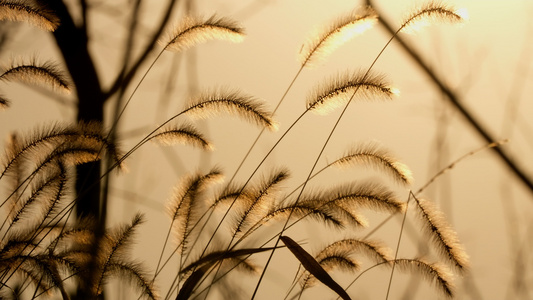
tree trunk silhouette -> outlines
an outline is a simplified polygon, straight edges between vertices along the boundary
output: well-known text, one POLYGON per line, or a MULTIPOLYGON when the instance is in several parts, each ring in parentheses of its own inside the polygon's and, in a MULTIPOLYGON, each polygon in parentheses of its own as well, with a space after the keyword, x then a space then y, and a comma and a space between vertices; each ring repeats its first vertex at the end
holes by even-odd
MULTIPOLYGON (((54 10, 61 20, 61 26, 53 33, 58 47, 61 52, 76 89, 78 103, 77 120, 81 122, 95 122, 103 123, 103 111, 105 99, 94 64, 88 48, 88 38, 86 24, 82 23, 81 27, 76 26, 66 6, 62 0, 49 1, 50 8, 54 10)), ((96 252, 98 248, 98 241, 102 235, 105 224, 101 214, 100 180, 101 162, 97 161, 78 166, 75 186, 76 190, 76 216, 81 217, 90 217, 97 221, 96 242, 91 251, 96 252)), ((77 299, 94 299, 89 288, 96 272, 92 262, 86 274, 83 278, 77 293, 77 299)))

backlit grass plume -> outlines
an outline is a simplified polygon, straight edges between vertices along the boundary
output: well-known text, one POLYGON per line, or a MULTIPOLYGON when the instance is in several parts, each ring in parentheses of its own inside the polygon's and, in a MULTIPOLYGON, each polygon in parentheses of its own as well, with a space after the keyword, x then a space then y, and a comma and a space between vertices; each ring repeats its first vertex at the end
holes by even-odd
POLYGON ((420 275, 431 283, 444 295, 449 298, 453 298, 454 296, 453 276, 446 267, 440 264, 436 263, 428 263, 421 259, 396 259, 395 264, 399 269, 405 272, 415 273, 420 275))
MULTIPOLYGON (((391 99, 398 93, 383 77, 372 70, 376 62, 398 32, 409 29, 432 19, 456 21, 463 19, 458 13, 441 4, 431 3, 412 13, 364 71, 341 74, 310 89, 305 109, 263 155, 252 151, 261 136, 261 132, 229 181, 212 194, 215 185, 223 181, 222 171, 215 166, 208 171, 189 172, 179 167, 174 169, 189 175, 181 176, 168 202, 168 227, 150 233, 166 237, 160 245, 145 248, 159 260, 151 277, 129 252, 134 240, 134 233, 144 221, 141 214, 136 214, 130 223, 113 227, 105 223, 113 218, 106 210, 111 188, 107 176, 148 141, 168 145, 178 143, 191 145, 204 150, 213 150, 213 146, 193 121, 225 114, 236 116, 263 129, 277 131, 277 124, 261 100, 236 90, 224 88, 202 91, 184 104, 184 108, 148 131, 123 155, 116 141, 122 138, 115 127, 143 81, 166 50, 179 52, 209 40, 243 41, 245 30, 228 19, 214 16, 204 19, 186 17, 161 43, 163 48, 141 77, 136 71, 153 48, 151 43, 135 63, 127 52, 125 62, 132 62, 117 79, 120 99, 125 91, 133 91, 113 120, 111 133, 107 133, 105 122, 48 125, 25 134, 13 133, 1 158, 0 182, 6 193, 0 203, 3 219, 0 223, 0 297, 8 294, 17 299, 30 295, 33 299, 48 295, 67 300, 75 289, 87 299, 96 299, 115 286, 105 287, 114 278, 128 280, 139 293, 135 298, 158 299, 155 284, 170 282, 163 299, 206 299, 218 296, 234 299, 236 295, 213 295, 211 291, 231 285, 232 270, 243 270, 251 274, 261 272, 253 294, 245 299, 254 300, 275 251, 294 257, 303 267, 288 290, 287 297, 301 283, 301 293, 319 281, 344 299, 351 299, 348 290, 330 276, 329 271, 340 270, 357 280, 367 271, 378 266, 392 266, 389 284, 393 278, 395 266, 423 275, 448 297, 453 296, 451 276, 445 266, 451 265, 454 272, 463 276, 468 266, 468 259, 455 234, 440 212, 429 202, 415 197, 420 222, 414 230, 425 230, 439 255, 435 264, 416 258, 398 258, 399 250, 392 256, 387 246, 371 236, 395 215, 406 211, 408 202, 389 185, 380 183, 381 176, 391 178, 403 188, 410 186, 413 179, 409 168, 375 142, 362 143, 351 148, 342 156, 318 171, 316 167, 328 150, 329 142, 342 118, 349 118, 348 105, 361 99, 391 99), (291 151, 283 152, 277 146, 304 117, 314 117, 316 126, 325 126, 320 118, 307 113, 325 114, 343 106, 337 121, 326 136, 310 127, 311 140, 296 136, 283 140, 291 151), (332 167, 373 167, 373 180, 330 175, 327 181, 317 182, 332 167), (85 182, 76 174, 78 165, 103 159, 107 164, 94 164, 97 177, 85 182), (78 199, 92 197, 92 187, 101 188, 93 199, 102 213, 95 213, 94 219, 86 216, 78 199), (287 162, 259 179, 253 176, 263 171, 263 165, 274 151, 287 162), (322 229, 327 233, 327 245, 322 244, 314 256, 305 250, 307 241, 323 243, 322 229), (242 170, 253 170, 251 174, 240 174, 241 166, 248 164, 248 153, 261 160, 259 164, 242 170), (314 164, 291 159, 290 154, 304 159, 321 147, 314 164), (371 227, 367 219, 373 221, 376 213, 389 215, 381 224, 371 227), (294 177, 298 184, 293 186, 288 174, 298 174, 300 170, 309 170, 307 177, 294 177), (288 237, 304 233, 311 222, 313 227, 308 237, 288 237), (365 227, 370 227, 366 238, 357 233, 365 227), (131 78, 141 78, 132 90, 131 78), (368 262, 374 264, 363 271, 359 270, 368 262), (286 185, 292 192, 281 194, 286 185)), ((338 19, 302 46, 299 69, 281 98, 280 102, 287 96, 303 70, 324 60, 337 48, 374 25, 378 17, 373 9, 365 7, 338 19)), ((74 88, 53 63, 40 64, 34 61, 10 65, 0 73, 0 81, 7 84, 15 82, 42 86, 57 91, 67 92, 74 88)), ((45 1, 0 1, 0 19, 27 22, 52 31, 60 23, 53 14, 41 6, 45 1)), ((230 132, 237 141, 233 147, 243 147, 238 127, 230 132)), ((177 154, 187 167, 195 156, 177 154)), ((157 172, 153 182, 163 182, 168 174, 157 172)), ((0 95, 0 109, 11 103, 0 95)), ((396 250, 400 247, 404 226, 402 222, 396 250)), ((103 97, 115 98, 114 86, 103 97)), ((232 165, 239 160, 233 156, 223 162, 232 165)), ((210 160, 201 157, 202 170, 210 160)), ((152 38, 157 39, 164 22, 152 38)), ((131 29, 138 27, 134 16, 131 29)), ((86 25, 74 18, 76 26, 86 25)), ((91 4, 81 10, 89 12, 91 4)), ((283 275, 289 271, 284 264, 283 275)))
POLYGON ((179 52, 200 43, 215 39, 222 40, 226 40, 234 42, 241 42, 244 38, 244 30, 229 19, 212 16, 206 20, 202 20, 190 17, 186 17, 165 40, 160 42, 163 45, 164 49, 179 52))
POLYGON ((434 23, 436 21, 454 23, 463 21, 465 18, 465 13, 460 10, 456 10, 449 6, 438 2, 429 2, 411 13, 406 17, 398 31, 412 33, 417 31, 422 28, 434 23))
POLYGON ((318 193, 310 193, 306 200, 302 201, 316 201, 320 202, 324 205, 336 205, 344 207, 347 209, 354 210, 368 209, 377 211, 393 213, 404 211, 405 205, 393 192, 384 185, 374 182, 364 182, 355 182, 343 184, 318 193))
POLYGON ((271 114, 266 111, 258 100, 252 97, 235 91, 219 90, 220 91, 209 92, 202 94, 191 100, 188 107, 182 112, 192 117, 202 118, 204 119, 224 112, 227 113, 236 115, 267 129, 273 131, 277 130, 277 123, 272 119, 271 114))
POLYGON ((0 80, 5 81, 16 81, 31 84, 35 84, 47 88, 51 88, 57 91, 65 93, 70 93, 71 89, 71 86, 64 76, 53 63, 48 62, 40 64, 34 62, 26 64, 15 64, 7 68, 0 76, 0 80))
POLYGON ((165 128, 156 133, 152 136, 149 139, 164 145, 172 145, 178 143, 183 144, 187 144, 191 145, 196 146, 205 150, 212 151, 214 148, 212 144, 199 132, 190 124, 183 124, 178 127, 176 126, 165 128))
POLYGON ((417 204, 416 209, 425 232, 430 236, 431 240, 436 246, 436 250, 453 268, 463 274, 467 271, 469 266, 468 257, 461 244, 460 243, 456 233, 448 224, 444 215, 431 201, 414 197, 417 204))
POLYGON ((10 170, 13 165, 19 162, 27 162, 34 163, 39 160, 43 162, 50 161, 56 157, 70 158, 71 163, 78 164, 93 160, 98 159, 105 150, 113 160, 119 162, 121 155, 117 147, 114 143, 109 142, 100 124, 96 123, 80 123, 68 126, 59 124, 48 126, 27 135, 21 140, 17 144, 16 148, 9 148, 2 160, 4 167, 0 175, 0 179, 10 170))
POLYGON ((149 280, 147 278, 140 264, 132 262, 127 259, 127 253, 133 241, 133 236, 138 226, 143 222, 143 218, 141 214, 137 214, 132 220, 131 224, 122 226, 106 234, 100 246, 98 260, 99 275, 92 290, 95 296, 101 294, 105 283, 112 277, 127 279, 136 287, 141 291, 140 295, 152 299, 157 299, 157 294, 149 280))
POLYGON ((345 155, 331 163, 330 165, 343 168, 349 166, 361 164, 387 173, 398 182, 405 186, 409 186, 412 181, 412 175, 410 169, 404 164, 399 161, 382 146, 375 142, 366 142, 350 148, 345 155))
POLYGON ((399 92, 385 82, 383 76, 372 74, 366 74, 359 72, 358 73, 346 74, 340 75, 330 80, 326 80, 324 84, 314 89, 307 98, 307 105, 308 109, 315 113, 323 115, 327 114, 336 109, 345 105, 355 95, 355 99, 390 99, 399 92))
POLYGON ((367 6, 362 9, 356 10, 344 17, 338 19, 320 34, 313 35, 313 38, 303 45, 300 54, 300 61, 303 66, 312 66, 326 59, 332 52, 352 38, 362 33, 372 27, 377 20, 377 16, 373 10, 367 6))
POLYGON ((33 5, 30 1, 18 0, 10 1, 0 0, 0 20, 11 21, 15 21, 27 23, 48 31, 55 31, 60 23, 59 18, 51 11, 45 7, 33 5))
POLYGON ((265 215, 265 212, 269 211, 274 205, 278 193, 280 189, 279 185, 288 178, 289 174, 288 170, 281 170, 274 173, 267 179, 264 179, 258 186, 249 188, 244 199, 248 200, 237 208, 239 212, 236 217, 236 223, 234 231, 234 236, 250 226, 256 221, 265 215))
POLYGON ((210 185, 221 181, 223 178, 221 171, 215 168, 210 172, 206 174, 196 174, 188 176, 180 180, 179 184, 175 187, 174 194, 169 204, 169 213, 171 217, 171 225, 167 237, 167 241, 171 231, 173 232, 177 241, 182 254, 187 250, 188 242, 188 238, 192 230, 192 225, 197 219, 199 210, 206 207, 201 202, 204 190, 210 185))

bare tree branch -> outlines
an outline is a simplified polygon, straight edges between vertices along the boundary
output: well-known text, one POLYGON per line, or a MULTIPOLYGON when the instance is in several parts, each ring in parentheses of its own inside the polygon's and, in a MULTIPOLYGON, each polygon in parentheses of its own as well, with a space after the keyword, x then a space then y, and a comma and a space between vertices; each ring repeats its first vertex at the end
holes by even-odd
MULTIPOLYGON (((492 143, 497 141, 481 124, 472 114, 467 108, 463 106, 459 96, 450 89, 439 77, 423 59, 417 51, 399 36, 396 36, 396 39, 400 45, 420 68, 446 97, 451 105, 464 117, 467 122, 480 136, 486 143, 492 143)), ((497 154, 500 159, 509 169, 529 190, 533 195, 533 182, 519 166, 499 147, 493 147, 492 150, 497 154)), ((396 32, 376 7, 372 5, 371 0, 367 0, 367 4, 373 7, 378 14, 380 23, 390 34, 394 34, 396 32)))
POLYGON ((136 61, 133 63, 128 71, 123 70, 117 77, 109 89, 109 90, 104 93, 107 100, 108 99, 119 90, 121 86, 126 86, 130 83, 140 66, 144 63, 148 56, 153 50, 157 42, 166 26, 167 25, 174 7, 178 0, 169 0, 165 15, 161 19, 161 21, 157 29, 154 33, 151 39, 147 44, 146 48, 136 61))

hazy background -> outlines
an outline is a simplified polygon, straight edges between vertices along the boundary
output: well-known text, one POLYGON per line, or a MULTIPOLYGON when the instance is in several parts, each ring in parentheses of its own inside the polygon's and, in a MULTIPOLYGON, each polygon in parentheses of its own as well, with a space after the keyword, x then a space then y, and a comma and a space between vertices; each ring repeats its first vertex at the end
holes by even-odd
MULTIPOLYGON (((236 19, 247 31, 244 43, 210 42, 178 55, 170 52, 163 54, 134 97, 120 125, 122 149, 128 149, 150 129, 182 109, 189 96, 199 91, 216 87, 233 87, 265 100, 272 110, 300 67, 297 55, 302 44, 317 29, 358 6, 358 1, 209 1, 193 1, 189 8, 179 5, 174 18, 177 22, 186 11, 208 16, 214 13, 236 19)), ((467 108, 497 139, 511 139, 503 148, 533 177, 533 125, 530 116, 533 111, 531 63, 533 28, 530 20, 533 4, 529 1, 495 1, 446 1, 450 4, 468 9, 469 21, 460 26, 447 24, 432 26, 415 35, 403 35, 423 56, 460 97, 467 108)), ((446 213, 471 258, 472 272, 468 279, 457 279, 459 299, 529 299, 531 293, 532 240, 532 195, 506 168, 491 151, 487 150, 463 161, 429 188, 423 195, 437 202, 446 213)), ((319 167, 339 157, 349 146, 361 141, 378 140, 412 169, 415 180, 413 190, 417 190, 439 170, 464 154, 485 144, 424 76, 394 41, 374 67, 402 92, 393 102, 361 102, 352 104, 321 159, 319 167)), ((129 172, 113 179, 112 197, 110 205, 111 223, 129 220, 137 210, 145 212, 148 220, 139 237, 135 255, 153 265, 168 227, 164 206, 176 181, 188 171, 207 170, 218 164, 230 177, 259 130, 240 120, 217 117, 199 124, 218 149, 209 155, 185 146, 163 148, 147 145, 127 160, 129 172)), ((280 132, 266 134, 238 177, 244 181, 271 146, 304 109, 307 95, 323 80, 344 71, 366 69, 390 36, 382 28, 377 26, 334 52, 327 62, 313 69, 305 69, 275 116, 280 125, 280 132)), ((15 129, 24 132, 44 123, 75 120, 75 110, 73 99, 66 97, 62 102, 20 85, 0 83, 3 95, 12 100, 12 108, 1 113, 0 135, 4 137, 15 129)), ((340 110, 328 116, 307 115, 291 132, 267 161, 261 173, 266 174, 274 167, 288 165, 293 175, 290 183, 297 184, 304 180, 340 110)), ((122 9, 123 1, 91 1, 95 7, 91 31, 92 51, 106 87, 120 67, 128 12, 122 9)), ((13 57, 36 54, 44 61, 50 58, 60 61, 51 37, 30 27, 19 26, 16 37, 2 53, 2 62, 7 62, 13 57)), ((297 264, 288 255, 286 261, 269 271, 260 299, 283 298, 297 264), (281 269, 287 264, 294 267, 287 273, 281 269)), ((388 280, 387 272, 370 274, 348 292, 355 299, 382 299, 388 280)), ((379 1, 374 2, 389 20, 398 25, 418 1, 379 1)), ((376 177, 374 172, 336 171, 320 177, 314 188, 361 178, 376 177)), ((317 235, 312 227, 302 228, 300 233, 286 233, 305 243, 309 250, 315 250, 331 241, 328 236, 317 235)), ((162 13, 159 1, 151 1, 143 9, 141 24, 149 30, 162 13)), ((394 219, 378 233, 394 249, 399 221, 394 219)), ((403 241, 399 256, 417 257, 416 242, 409 233, 403 241)), ((391 299, 400 299, 407 285, 406 277, 398 274, 391 299)), ((422 282, 420 291, 411 297, 419 299, 433 298, 434 291, 422 282)), ((316 288, 320 293, 307 292, 303 298, 321 295, 333 296, 323 288, 316 288)), ((371 218, 371 227, 385 216, 378 215, 371 218)), ((407 199, 407 191, 399 189, 400 193, 407 199)), ((139 36, 139 47, 145 37, 139 36)))

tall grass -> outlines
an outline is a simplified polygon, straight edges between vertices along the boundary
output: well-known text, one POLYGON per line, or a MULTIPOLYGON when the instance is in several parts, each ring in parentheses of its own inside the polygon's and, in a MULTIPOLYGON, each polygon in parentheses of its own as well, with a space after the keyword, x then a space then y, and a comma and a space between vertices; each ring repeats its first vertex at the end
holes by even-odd
MULTIPOLYGON (((383 146, 375 142, 360 143, 320 170, 318 164, 341 120, 347 117, 347 107, 361 101, 394 100, 399 94, 385 76, 375 71, 374 66, 396 35, 421 23, 440 21, 458 22, 463 18, 451 8, 438 3, 430 3, 411 13, 366 69, 325 80, 310 92, 305 109, 290 125, 277 125, 274 114, 302 72, 311 66, 316 68, 348 40, 364 34, 375 23, 377 16, 371 8, 365 7, 335 20, 322 33, 312 36, 301 48, 300 67, 272 113, 263 101, 237 90, 219 88, 203 91, 189 101, 180 112, 163 121, 128 150, 122 150, 110 135, 130 104, 146 75, 140 80, 123 108, 108 130, 100 123, 38 125, 34 132, 13 134, 2 158, 1 182, 6 192, 1 203, 4 219, 0 228, 2 236, 0 247, 0 291, 5 298, 37 298, 49 293, 65 300, 71 298, 76 285, 88 294, 75 297, 97 298, 111 279, 127 280, 138 292, 139 298, 158 299, 212 298, 215 290, 224 291, 240 284, 229 277, 238 271, 257 275, 255 283, 246 288, 246 299, 269 293, 263 286, 265 276, 280 253, 290 254, 289 259, 301 265, 297 269, 279 271, 294 274, 294 283, 286 282, 286 298, 313 297, 310 288, 321 283, 342 299, 349 299, 358 292, 342 286, 335 271, 342 271, 354 280, 351 285, 373 268, 389 268, 390 273, 383 280, 393 282, 395 269, 426 278, 441 296, 454 297, 453 274, 462 276, 468 273, 468 256, 437 206, 410 191, 412 176, 410 170, 383 146), (215 145, 193 124, 196 118, 212 118, 219 114, 233 115, 259 128, 260 132, 234 173, 226 180, 223 171, 214 166, 209 172, 191 172, 180 180, 168 202, 169 226, 157 232, 165 241, 148 249, 158 260, 151 272, 129 254, 137 231, 145 220, 142 214, 136 214, 128 224, 106 230, 102 236, 97 236, 98 220, 74 217, 72 213, 81 191, 74 195, 71 186, 75 178, 74 166, 106 158, 110 161, 100 180, 125 166, 134 154, 149 141, 165 144, 187 144, 203 150, 213 150, 215 145), (264 162, 305 118, 319 118, 338 110, 342 111, 325 137, 316 136, 314 141, 322 149, 308 166, 285 165, 265 171, 264 162), (437 255, 423 258, 399 256, 399 250, 404 225, 399 227, 396 248, 370 236, 362 236, 359 229, 374 226, 365 216, 370 212, 407 218, 409 209, 419 218, 418 229, 426 235, 437 255), (313 186, 322 172, 336 177, 334 167, 353 168, 374 168, 379 174, 380 179, 344 181, 328 187, 313 186), (266 130, 282 132, 251 173, 240 183, 236 175, 266 130), (327 232, 334 240, 317 251, 311 250, 325 241, 315 236, 304 243, 296 229, 304 222, 327 232), (290 174, 302 166, 309 172, 305 179, 292 179, 290 174), (161 279, 163 272, 174 277, 161 279)), ((146 73, 157 67, 158 59, 167 52, 181 52, 212 39, 240 42, 244 37, 244 29, 227 18, 211 17, 206 19, 186 18, 170 32, 146 73)), ((70 84, 55 66, 33 62, 8 66, 0 75, 2 81, 44 85, 53 90, 71 90, 70 84)), ((27 22, 52 31, 61 26, 48 9, 19 2, 0 1, 0 19, 27 22)), ((17 105, 1 97, 0 106, 17 105)), ((388 298, 389 290, 382 297, 388 298)))

